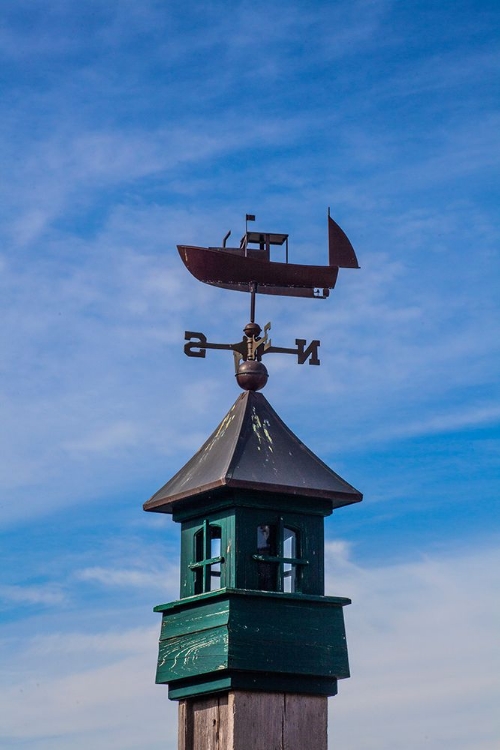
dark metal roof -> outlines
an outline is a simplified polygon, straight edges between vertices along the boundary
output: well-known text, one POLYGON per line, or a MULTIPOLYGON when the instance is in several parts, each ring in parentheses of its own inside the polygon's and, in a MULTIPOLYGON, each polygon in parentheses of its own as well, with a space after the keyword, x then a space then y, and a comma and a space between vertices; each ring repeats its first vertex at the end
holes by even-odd
POLYGON ((177 474, 144 504, 144 510, 169 513, 176 502, 226 487, 328 499, 334 508, 360 501, 363 495, 335 473, 302 443, 280 418, 261 393, 249 391, 241 394, 215 431, 200 449, 177 474))

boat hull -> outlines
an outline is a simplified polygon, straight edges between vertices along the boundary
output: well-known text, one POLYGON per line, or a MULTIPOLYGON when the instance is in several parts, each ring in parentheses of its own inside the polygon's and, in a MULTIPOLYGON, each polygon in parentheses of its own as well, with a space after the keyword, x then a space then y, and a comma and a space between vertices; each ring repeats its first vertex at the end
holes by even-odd
POLYGON ((329 290, 334 288, 338 274, 338 266, 316 266, 268 261, 242 255, 235 251, 223 249, 178 245, 178 252, 186 267, 195 278, 202 282, 221 287, 241 291, 250 291, 250 284, 257 284, 258 293, 279 294, 287 296, 324 297, 328 296, 329 290))

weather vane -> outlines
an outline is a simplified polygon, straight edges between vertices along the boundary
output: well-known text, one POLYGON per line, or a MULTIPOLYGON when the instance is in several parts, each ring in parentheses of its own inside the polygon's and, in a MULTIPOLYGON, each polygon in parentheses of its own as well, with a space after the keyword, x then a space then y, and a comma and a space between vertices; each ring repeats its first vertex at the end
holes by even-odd
POLYGON ((261 360, 264 355, 271 353, 284 353, 296 355, 298 364, 320 365, 318 353, 320 340, 312 340, 308 345, 306 339, 296 339, 294 348, 273 346, 269 335, 271 323, 267 323, 263 330, 255 320, 256 293, 275 295, 326 299, 336 283, 339 268, 359 268, 355 252, 347 236, 331 217, 328 208, 328 236, 329 256, 327 265, 309 265, 290 263, 288 255, 288 234, 248 231, 248 222, 255 222, 255 215, 247 214, 245 232, 238 247, 226 247, 231 231, 227 233, 220 247, 177 246, 182 260, 192 275, 200 281, 222 288, 250 293, 250 321, 243 330, 243 339, 235 343, 211 343, 202 332, 185 331, 184 351, 187 356, 205 358, 207 349, 230 350, 234 356, 237 382, 242 389, 255 391, 263 388, 268 381, 268 372, 261 360), (279 261, 271 260, 271 247, 284 247, 286 259, 279 261))

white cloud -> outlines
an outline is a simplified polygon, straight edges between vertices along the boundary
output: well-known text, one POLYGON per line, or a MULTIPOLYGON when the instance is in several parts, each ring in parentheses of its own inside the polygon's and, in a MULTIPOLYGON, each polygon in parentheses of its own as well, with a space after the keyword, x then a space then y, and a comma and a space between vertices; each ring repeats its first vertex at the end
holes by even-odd
POLYGON ((44 642, 40 639, 27 644, 27 654, 18 654, 20 660, 15 669, 17 678, 9 671, 14 665, 9 663, 6 682, 0 687, 3 715, 1 734, 3 747, 9 747, 21 742, 27 742, 37 750, 73 747, 81 749, 91 747, 102 750, 114 747, 132 750, 146 745, 152 748, 175 747, 176 727, 176 706, 168 703, 167 690, 154 685, 154 669, 158 629, 124 631, 117 633, 91 637, 87 634, 61 634, 44 642), (75 653, 75 643, 79 658, 83 646, 86 651, 87 664, 73 672, 71 666, 75 653), (58 674, 61 664, 65 665, 64 674, 58 674), (31 665, 27 670, 27 658, 31 658, 31 665))
POLYGON ((494 708, 500 697, 498 650, 495 645, 500 619, 498 602, 494 595, 499 583, 500 558, 497 548, 424 558, 420 561, 387 567, 361 568, 350 561, 345 547, 328 545, 329 591, 352 597, 354 604, 345 610, 352 678, 339 683, 339 695, 331 701, 330 737, 332 745, 339 744, 349 750, 389 750, 454 747, 458 750, 494 750, 498 741, 494 708))
POLYGON ((120 421, 107 426, 99 430, 95 433, 79 439, 69 441, 61 446, 66 450, 77 453, 99 452, 101 454, 125 447, 133 446, 137 444, 139 437, 137 433, 137 426, 127 421, 120 421))
POLYGON ((83 655, 89 657, 89 664, 93 663, 91 657, 100 658, 104 655, 112 658, 142 654, 150 648, 151 644, 155 645, 155 639, 158 635, 158 627, 140 627, 119 631, 111 626, 109 630, 95 633, 84 631, 67 632, 63 631, 40 635, 36 633, 27 645, 26 652, 27 659, 34 659, 37 654, 39 658, 49 661, 58 658, 59 662, 59 674, 68 674, 68 668, 67 655, 83 655), (61 655, 65 655, 65 659, 60 659, 61 655))
MULTIPOLYGON (((157 571, 144 570, 129 568, 120 569, 95 566, 82 569, 75 574, 78 580, 98 583, 105 586, 132 587, 138 587, 143 588, 148 587, 164 589, 165 581, 173 581, 177 584, 178 574, 177 567, 172 566, 169 572, 166 572, 164 568, 157 571)), ((170 593, 174 594, 176 586, 172 584, 170 593)))
POLYGON ((61 586, 54 584, 44 584, 42 585, 4 585, 0 586, 0 602, 2 599, 7 603, 33 605, 55 605, 60 604, 65 600, 66 596, 61 586))
POLYGON ((363 436, 362 440, 371 443, 421 435, 428 435, 451 432, 463 429, 500 424, 500 407, 495 403, 491 404, 462 408, 454 406, 451 412, 436 415, 423 420, 411 421, 405 424, 371 432, 363 436))

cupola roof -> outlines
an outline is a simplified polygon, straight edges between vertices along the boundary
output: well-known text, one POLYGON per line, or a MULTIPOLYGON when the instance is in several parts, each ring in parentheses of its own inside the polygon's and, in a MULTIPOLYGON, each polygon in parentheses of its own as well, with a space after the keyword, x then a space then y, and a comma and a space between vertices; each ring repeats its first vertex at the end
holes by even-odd
POLYGON ((299 440, 281 419, 261 393, 248 391, 241 394, 217 428, 195 455, 159 490, 144 505, 144 510, 171 513, 177 503, 199 496, 200 502, 204 495, 228 488, 325 499, 331 502, 332 509, 360 501, 363 495, 333 471, 299 440))

